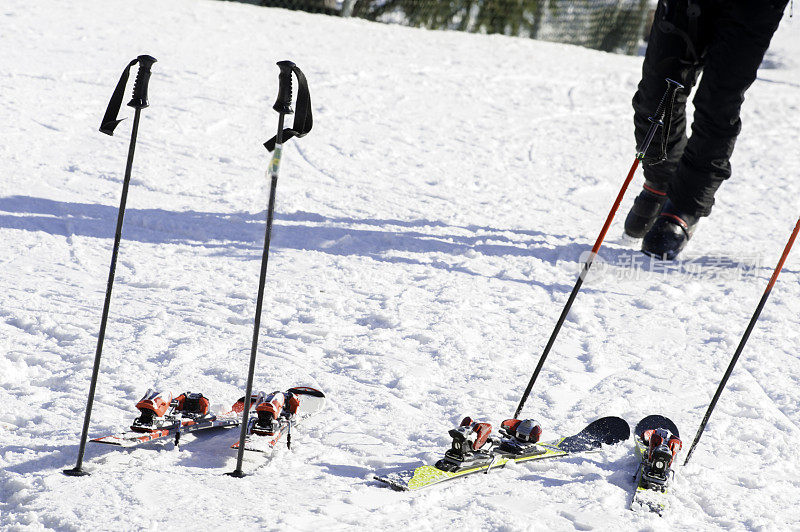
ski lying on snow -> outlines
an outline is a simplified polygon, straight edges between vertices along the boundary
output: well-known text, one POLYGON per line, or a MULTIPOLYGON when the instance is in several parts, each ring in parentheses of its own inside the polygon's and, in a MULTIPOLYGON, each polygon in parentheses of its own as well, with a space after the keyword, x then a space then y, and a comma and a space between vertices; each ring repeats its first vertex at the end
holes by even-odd
POLYGON ((636 454, 640 461, 635 478, 636 487, 631 501, 630 509, 636 511, 643 511, 654 512, 662 516, 667 507, 667 496, 674 473, 671 468, 672 462, 681 445, 678 428, 670 419, 659 415, 651 415, 644 418, 637 424, 634 432, 635 448, 636 454), (648 436, 648 441, 644 439, 645 432, 651 432, 648 436))
POLYGON ((240 422, 239 418, 225 418, 223 414, 219 416, 212 416, 202 419, 182 419, 162 428, 151 430, 147 432, 127 431, 90 440, 90 442, 108 444, 124 447, 132 447, 154 441, 172 438, 179 440, 180 434, 193 432, 212 428, 237 426, 240 422))
POLYGON ((95 443, 108 444, 123 447, 133 447, 150 442, 174 438, 176 445, 179 441, 181 434, 214 428, 237 426, 240 422, 240 415, 243 408, 243 399, 234 404, 230 411, 220 414, 210 413, 208 399, 198 393, 184 393, 174 399, 170 398, 164 400, 160 393, 149 390, 137 405, 142 415, 135 419, 130 429, 119 433, 90 440, 95 443))
MULTIPOLYGON (((285 439, 288 448, 291 444, 291 432, 292 428, 323 409, 325 405, 326 397, 324 393, 319 390, 308 387, 293 387, 284 392, 275 392, 268 394, 261 392, 255 396, 251 403, 254 415, 250 418, 245 444, 245 450, 264 453, 272 452, 280 441, 285 439)), ((239 440, 230 447, 234 449, 239 449, 239 440)))
POLYGON ((475 451, 469 462, 459 468, 445 458, 439 461, 434 466, 426 465, 416 468, 374 477, 378 481, 386 484, 398 491, 418 490, 450 480, 504 466, 511 462, 523 462, 569 456, 575 454, 600 450, 602 444, 611 445, 628 439, 630 435, 630 428, 626 421, 618 417, 605 417, 592 422, 577 434, 547 442, 532 443, 520 441, 512 437, 498 438, 492 449, 486 452, 475 451))

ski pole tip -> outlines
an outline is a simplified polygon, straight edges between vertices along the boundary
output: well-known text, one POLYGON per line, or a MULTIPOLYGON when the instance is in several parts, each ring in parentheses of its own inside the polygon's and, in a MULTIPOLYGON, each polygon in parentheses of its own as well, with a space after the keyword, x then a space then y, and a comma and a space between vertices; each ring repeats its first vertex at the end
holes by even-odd
POLYGON ((62 473, 67 476, 79 477, 84 476, 89 476, 90 474, 89 472, 80 467, 76 467, 68 469, 62 470, 62 473))

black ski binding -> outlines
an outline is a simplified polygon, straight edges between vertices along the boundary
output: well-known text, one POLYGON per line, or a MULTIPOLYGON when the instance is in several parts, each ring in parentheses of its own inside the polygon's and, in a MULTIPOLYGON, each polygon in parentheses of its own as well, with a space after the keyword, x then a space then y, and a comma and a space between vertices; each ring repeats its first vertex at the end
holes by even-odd
POLYGON ((451 447, 445 454, 444 458, 436 462, 436 467, 444 471, 453 472, 480 466, 490 463, 494 460, 494 455, 490 452, 499 441, 491 436, 491 424, 474 422, 470 417, 465 417, 459 427, 450 430, 448 434, 452 437, 451 447))

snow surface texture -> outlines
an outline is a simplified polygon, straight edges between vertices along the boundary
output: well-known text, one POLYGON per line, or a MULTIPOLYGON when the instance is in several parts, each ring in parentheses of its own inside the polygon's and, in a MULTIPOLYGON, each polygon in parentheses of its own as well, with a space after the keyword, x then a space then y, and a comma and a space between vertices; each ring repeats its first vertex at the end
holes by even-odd
MULTIPOLYGON (((420 493, 395 493, 371 480, 372 474, 433 462, 448 445, 447 431, 466 414, 495 423, 511 415, 574 281, 580 256, 590 248, 634 156, 630 105, 642 59, 523 39, 422 30, 235 4, 195 0, 71 2, 5 0, 0 7, 0 166, 0 292, 0 529, 102 529, 411 528, 580 529, 784 529, 798 527, 800 392, 798 248, 791 257, 689 467, 678 471, 671 511, 664 519, 627 510, 636 466, 631 443, 590 456, 495 471, 420 493), (264 141, 275 133, 276 60, 292 59, 305 70, 313 94, 315 129, 284 149, 256 384, 267 392, 299 384, 321 387, 330 397, 329 408, 296 432, 292 451, 281 449, 273 463, 248 455, 244 480, 222 476, 234 466, 236 430, 189 436, 178 451, 170 445, 125 451, 90 444, 86 456, 92 477, 67 478, 59 470, 74 465, 99 324, 131 121, 123 122, 112 139, 96 129, 123 65, 142 52, 155 55, 149 107, 143 113, 109 325, 90 435, 99 436, 124 427, 135 416, 134 403, 150 385, 174 392, 201 391, 217 403, 231 404, 244 390, 268 190, 264 141)), ((786 18, 743 109, 744 128, 734 158, 734 177, 721 189, 713 217, 703 221, 682 262, 663 271, 648 271, 636 244, 622 239, 622 220, 642 180, 628 193, 602 253, 608 267, 593 269, 523 413, 545 426, 544 439, 573 432, 600 415, 623 415, 632 425, 649 413, 663 413, 677 422, 688 445, 800 211, 796 124, 800 105, 800 41, 796 20, 786 18)))

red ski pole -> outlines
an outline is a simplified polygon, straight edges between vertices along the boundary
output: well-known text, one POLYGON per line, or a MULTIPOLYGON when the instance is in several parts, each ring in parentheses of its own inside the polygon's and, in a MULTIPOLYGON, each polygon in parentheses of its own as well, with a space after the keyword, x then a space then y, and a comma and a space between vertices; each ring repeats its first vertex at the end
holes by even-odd
MULTIPOLYGON (((525 390, 513 418, 518 418, 546 359, 557 337, 569 311, 598 252, 620 204, 640 162, 643 158, 659 127, 664 126, 664 117, 669 107, 670 111, 676 90, 684 86, 673 80, 667 79, 667 89, 655 113, 650 119, 651 125, 642 144, 637 150, 637 155, 607 217, 602 229, 580 274, 542 354, 531 378, 525 390)), ((669 134, 665 131, 664 138, 669 134)))
POLYGON ((789 253, 800 230, 800 218, 799 218, 790 237, 785 247, 782 255, 763 294, 753 315, 735 352, 711 402, 707 410, 685 460, 684 466, 687 464, 703 432, 705 427, 728 380, 738 359, 744 348, 766 302, 789 253))

